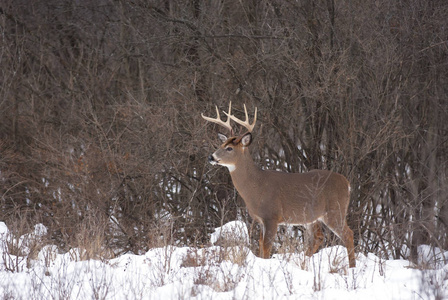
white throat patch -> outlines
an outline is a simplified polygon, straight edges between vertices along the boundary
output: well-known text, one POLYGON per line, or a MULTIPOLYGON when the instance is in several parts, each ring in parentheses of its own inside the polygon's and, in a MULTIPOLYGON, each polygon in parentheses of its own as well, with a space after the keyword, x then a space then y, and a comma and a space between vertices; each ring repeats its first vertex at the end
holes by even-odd
POLYGON ((235 165, 231 164, 219 164, 228 168, 229 172, 233 172, 236 168, 235 165))

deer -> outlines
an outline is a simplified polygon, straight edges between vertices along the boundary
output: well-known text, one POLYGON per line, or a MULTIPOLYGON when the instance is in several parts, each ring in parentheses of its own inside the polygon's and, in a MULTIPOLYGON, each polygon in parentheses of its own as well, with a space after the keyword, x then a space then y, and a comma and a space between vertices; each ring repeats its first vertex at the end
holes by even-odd
POLYGON ((216 151, 208 157, 209 164, 227 167, 234 186, 243 200, 252 219, 259 223, 261 227, 259 243, 259 256, 266 259, 270 257, 271 248, 277 233, 278 225, 300 225, 306 227, 309 238, 309 248, 305 254, 310 257, 318 250, 324 240, 324 236, 321 224, 325 224, 333 233, 341 239, 347 249, 349 264, 350 269, 356 267, 354 244, 354 234, 347 224, 346 217, 350 199, 350 183, 343 175, 327 170, 313 170, 302 173, 289 173, 273 170, 264 170, 256 165, 250 153, 249 147, 254 139, 252 133, 257 120, 257 108, 255 108, 253 122, 249 124, 249 117, 244 103, 245 121, 236 118, 231 112, 231 101, 228 112, 223 111, 227 118, 225 123, 221 118, 217 105, 216 108, 217 118, 207 117, 201 114, 206 121, 220 125, 230 132, 230 137, 220 133, 217 134, 222 143, 216 151), (234 135, 231 120, 248 130, 240 135, 234 135))

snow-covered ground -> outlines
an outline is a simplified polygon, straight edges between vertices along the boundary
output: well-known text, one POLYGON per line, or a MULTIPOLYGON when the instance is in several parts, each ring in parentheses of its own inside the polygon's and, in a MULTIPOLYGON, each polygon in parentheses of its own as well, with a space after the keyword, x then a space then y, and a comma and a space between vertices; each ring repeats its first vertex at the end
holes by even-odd
MULTIPOLYGON (((407 260, 383 260, 372 254, 357 254, 357 268, 347 270, 346 249, 340 246, 326 248, 309 258, 300 253, 276 255, 267 260, 256 257, 241 243, 235 242, 235 246, 224 248, 217 246, 205 248, 179 248, 170 246, 150 250, 144 255, 125 255, 109 260, 82 260, 82 250, 78 249, 59 255, 55 246, 46 246, 33 258, 25 256, 12 256, 6 251, 7 243, 11 243, 11 237, 5 224, 0 222, 0 299, 214 299, 382 299, 443 299, 448 297, 448 264, 443 262, 443 255, 448 259, 448 252, 434 253, 434 249, 423 246, 419 248, 421 262, 418 269, 407 260)), ((39 224, 34 233, 15 240, 27 253, 27 247, 46 230, 39 224)), ((243 232, 241 239, 246 240, 247 229, 240 222, 232 222, 222 229, 222 236, 227 232, 243 232)), ((218 233, 211 237, 214 242, 220 240, 218 233)))

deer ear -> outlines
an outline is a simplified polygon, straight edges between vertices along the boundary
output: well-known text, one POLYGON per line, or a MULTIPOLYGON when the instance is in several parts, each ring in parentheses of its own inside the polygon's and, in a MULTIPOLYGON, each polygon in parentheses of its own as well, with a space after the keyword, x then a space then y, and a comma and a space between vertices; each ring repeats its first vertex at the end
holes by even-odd
POLYGON ((224 135, 219 133, 218 132, 218 137, 223 143, 227 141, 228 138, 224 135))
POLYGON ((252 134, 249 132, 247 133, 243 136, 242 135, 241 141, 240 141, 243 146, 243 147, 247 147, 251 144, 252 140, 252 134))

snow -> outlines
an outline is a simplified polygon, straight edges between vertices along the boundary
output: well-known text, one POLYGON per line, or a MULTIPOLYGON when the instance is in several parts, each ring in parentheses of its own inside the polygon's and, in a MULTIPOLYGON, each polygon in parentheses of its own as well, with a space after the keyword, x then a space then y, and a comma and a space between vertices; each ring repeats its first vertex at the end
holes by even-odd
POLYGON ((220 239, 225 239, 227 243, 231 240, 233 242, 238 244, 245 243, 249 243, 249 235, 247 227, 244 222, 238 221, 232 221, 225 224, 221 227, 216 228, 214 233, 211 234, 210 240, 212 244, 216 244, 220 239))
MULTIPOLYGON (((349 270, 345 247, 339 246, 325 248, 310 258, 301 253, 277 254, 270 259, 257 258, 247 247, 247 228, 240 222, 229 223, 218 229, 212 237, 214 243, 230 232, 241 234, 242 243, 229 247, 214 246, 203 248, 175 247, 171 246, 153 249, 142 255, 126 254, 111 260, 83 260, 83 249, 76 249, 64 254, 58 253, 57 247, 50 245, 43 247, 35 258, 15 256, 8 252, 8 244, 14 239, 9 233, 6 225, 0 222, 0 294, 5 299, 144 299, 351 299, 431 299, 448 297, 448 265, 442 256, 448 257, 448 253, 425 246, 419 247, 420 259, 427 268, 416 268, 408 260, 384 260, 371 253, 365 255, 357 253, 357 267, 349 270)), ((34 240, 46 231, 40 224, 33 233, 16 240, 34 240)))

